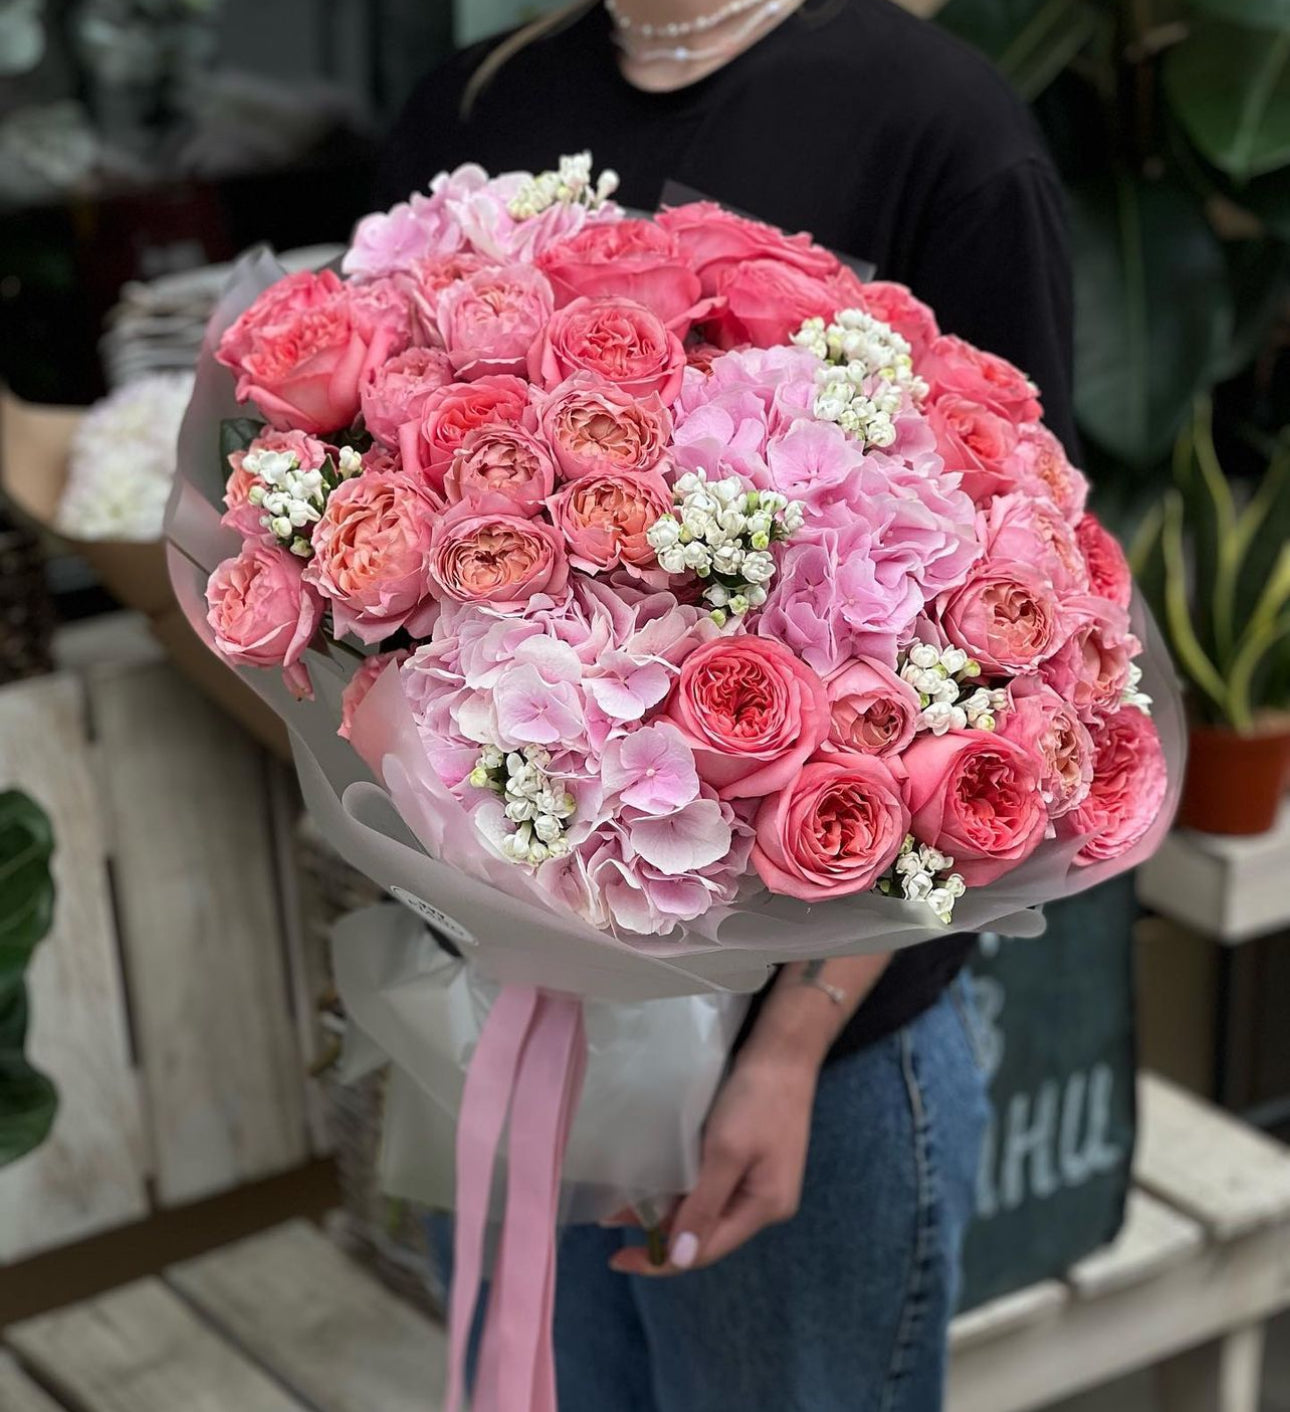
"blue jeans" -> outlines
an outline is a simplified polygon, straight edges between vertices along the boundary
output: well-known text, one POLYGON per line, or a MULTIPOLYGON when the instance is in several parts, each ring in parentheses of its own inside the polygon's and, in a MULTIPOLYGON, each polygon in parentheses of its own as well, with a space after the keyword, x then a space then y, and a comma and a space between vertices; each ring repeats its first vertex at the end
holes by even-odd
POLYGON ((765 1230, 715 1267, 656 1281, 622 1276, 606 1268, 611 1254, 636 1233, 579 1226, 566 1230, 559 1251, 555 1340, 561 1412, 938 1412, 942 1405, 947 1327, 958 1295, 960 1246, 972 1209, 977 1160, 988 1108, 967 989, 961 981, 905 1029, 824 1068, 819 1085, 801 1207, 792 1222, 765 1230))

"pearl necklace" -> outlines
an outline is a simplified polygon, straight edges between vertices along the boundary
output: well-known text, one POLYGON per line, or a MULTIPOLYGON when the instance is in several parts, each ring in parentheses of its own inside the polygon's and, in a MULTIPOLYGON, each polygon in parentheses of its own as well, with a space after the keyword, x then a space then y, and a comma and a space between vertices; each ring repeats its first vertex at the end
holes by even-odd
POLYGON ((617 29, 624 34, 634 33, 645 39, 661 38, 676 39, 705 33, 761 4, 765 0, 731 0, 719 9, 686 21, 670 22, 658 25, 636 21, 621 12, 618 0, 604 0, 605 7, 617 29))
POLYGON ((734 0, 724 10, 702 18, 706 22, 700 31, 700 21, 685 22, 680 27, 684 34, 704 32, 729 19, 754 11, 737 30, 707 48, 692 48, 683 44, 668 45, 654 48, 642 47, 636 35, 647 40, 652 34, 662 34, 667 40, 677 37, 667 32, 669 26, 634 26, 620 25, 611 0, 604 1, 617 27, 615 41, 628 57, 640 64, 668 61, 679 63, 703 63, 738 50, 746 38, 782 11, 790 0, 734 0))

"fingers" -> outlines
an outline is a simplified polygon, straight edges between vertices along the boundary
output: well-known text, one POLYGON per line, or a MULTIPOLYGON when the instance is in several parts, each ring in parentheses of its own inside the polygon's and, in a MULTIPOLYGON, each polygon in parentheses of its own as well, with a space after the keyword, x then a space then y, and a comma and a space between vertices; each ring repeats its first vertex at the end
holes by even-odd
POLYGON ((710 1146, 705 1150, 698 1182, 692 1192, 679 1205, 670 1223, 672 1233, 667 1264, 660 1266, 653 1265, 645 1248, 633 1247, 618 1252, 611 1260, 611 1268, 624 1273, 654 1276, 678 1273, 695 1265, 710 1234, 717 1229, 747 1171, 747 1161, 737 1153, 710 1146))

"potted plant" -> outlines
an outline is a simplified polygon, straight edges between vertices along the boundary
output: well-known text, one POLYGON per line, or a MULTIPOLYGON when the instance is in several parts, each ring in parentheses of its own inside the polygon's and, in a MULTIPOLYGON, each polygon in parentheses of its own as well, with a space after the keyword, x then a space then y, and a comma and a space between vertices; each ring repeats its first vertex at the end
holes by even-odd
POLYGON ((1225 835, 1264 833, 1275 821, 1290 764, 1290 508, 1290 435, 1284 432, 1272 446, 1261 479, 1239 501, 1214 449, 1208 401, 1201 401, 1175 445, 1173 483, 1145 520, 1132 551, 1135 571, 1171 644, 1174 660, 1186 680, 1192 721, 1191 750, 1178 821, 1188 826, 1225 835))
POLYGON ((12 790, 0 792, 0 1168, 18 1159, 39 1145, 51 1129, 58 1100, 52 1081, 29 1064, 24 1053, 28 1016, 28 1005, 24 974, 34 949, 50 928, 54 903, 54 886, 49 865, 54 846, 49 820, 41 808, 24 793, 12 790))

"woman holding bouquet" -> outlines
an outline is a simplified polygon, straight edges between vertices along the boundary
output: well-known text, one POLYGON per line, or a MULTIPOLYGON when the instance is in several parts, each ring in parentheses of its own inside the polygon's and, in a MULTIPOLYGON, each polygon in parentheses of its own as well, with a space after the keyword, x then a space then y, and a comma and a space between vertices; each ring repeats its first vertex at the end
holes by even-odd
MULTIPOLYGON (((571 1228, 561 1247, 556 1323, 559 1392, 563 1412, 933 1412, 941 1406, 947 1328, 957 1296, 960 1245, 969 1216, 986 1104, 968 997, 958 976, 973 939, 952 935, 889 957, 846 958, 785 967, 758 1005, 707 1125, 701 1177, 670 1220, 669 1264, 655 1270, 631 1228, 571 1228)), ((415 93, 389 145, 381 194, 388 204, 424 187, 436 171, 475 161, 493 171, 547 168, 554 154, 593 146, 597 161, 618 171, 624 204, 653 210, 669 178, 784 229, 809 229, 821 244, 874 263, 882 279, 902 282, 936 309, 942 328, 1017 363, 1041 388, 1045 421, 1072 452, 1069 272, 1060 186, 1026 110, 982 59, 886 0, 612 0, 574 5, 499 42, 461 53, 415 93)), ((777 291, 759 287, 755 299, 773 305, 777 291)))

